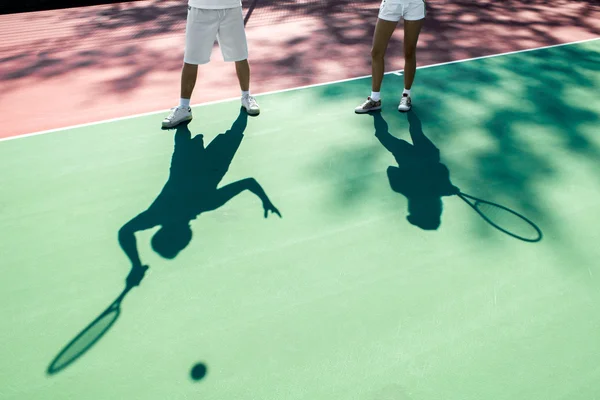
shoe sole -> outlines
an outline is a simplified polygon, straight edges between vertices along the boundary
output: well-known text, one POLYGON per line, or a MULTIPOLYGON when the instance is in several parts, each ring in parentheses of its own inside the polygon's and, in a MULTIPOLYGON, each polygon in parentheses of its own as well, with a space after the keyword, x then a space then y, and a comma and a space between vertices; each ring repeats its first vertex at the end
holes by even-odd
POLYGON ((412 108, 412 106, 407 109, 405 110, 398 109, 399 112, 404 112, 402 113, 410 111, 412 108))
POLYGON ((248 115, 252 116, 256 116, 260 114, 260 110, 255 112, 251 111, 250 111, 244 107, 242 106, 248 115))
POLYGON ((162 124, 162 128, 167 129, 175 128, 176 127, 184 123, 190 122, 193 118, 191 115, 190 117, 180 121, 176 123, 168 124, 162 124))
POLYGON ((371 111, 376 111, 381 110, 382 106, 377 106, 379 107, 374 107, 367 110, 361 109, 355 109, 355 113, 358 114, 365 114, 371 111))

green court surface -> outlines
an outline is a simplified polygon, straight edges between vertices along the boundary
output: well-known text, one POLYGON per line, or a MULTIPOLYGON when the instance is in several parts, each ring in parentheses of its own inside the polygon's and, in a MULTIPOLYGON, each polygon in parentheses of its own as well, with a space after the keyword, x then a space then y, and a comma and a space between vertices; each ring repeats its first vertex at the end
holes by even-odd
MULTIPOLYGON (((58 354, 120 295, 131 264, 117 241, 120 228, 152 203, 169 177, 175 131, 160 131, 161 114, 99 124, 0 143, 0 233, 0 313, 3 322, 0 337, 0 398, 31 400, 180 399, 441 400, 600 400, 600 136, 600 40, 422 69, 417 73, 410 124, 420 119, 424 135, 438 148, 453 184, 470 194, 500 203, 528 217, 543 231, 543 239, 536 243, 523 242, 494 229, 456 196, 443 197, 441 224, 436 230, 423 230, 407 222, 407 198, 391 189, 386 170, 397 162, 375 137, 374 116, 353 114, 353 108, 369 93, 369 78, 258 96, 263 114, 248 120, 244 137, 220 186, 249 177, 256 179, 283 216, 264 217, 260 199, 247 190, 215 210, 201 214, 191 222, 193 238, 174 260, 161 257, 149 245, 157 227, 136 234, 142 263, 151 266, 142 282, 125 296, 118 319, 98 341, 79 344, 85 353, 63 369, 50 367, 58 354), (209 371, 202 380, 194 381, 189 372, 196 363, 204 363, 209 371)), ((205 144, 231 127, 239 112, 238 101, 195 107, 191 135, 204 134, 205 144)), ((385 78, 383 114, 391 134, 410 143, 408 116, 395 111, 403 77, 391 74, 385 78)), ((184 159, 182 175, 193 180, 194 166, 184 159)), ((183 141, 183 155, 193 156, 192 145, 183 141)))

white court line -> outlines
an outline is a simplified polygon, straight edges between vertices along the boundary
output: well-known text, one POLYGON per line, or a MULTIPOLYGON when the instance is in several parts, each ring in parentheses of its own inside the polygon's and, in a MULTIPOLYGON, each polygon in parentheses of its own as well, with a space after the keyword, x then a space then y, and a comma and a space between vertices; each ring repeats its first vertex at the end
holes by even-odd
MULTIPOLYGON (((0 142, 35 136, 56 132, 70 130, 85 127, 135 118, 169 112, 170 109, 161 110, 127 116, 65 127, 25 134, 4 138, 0 138, 0 142)), ((559 44, 521 50, 495 54, 458 60, 434 64, 419 67, 416 69, 424 69, 466 62, 509 55, 565 46, 595 41, 600 39, 600 38, 595 38, 559 44)), ((311 88, 369 78, 372 75, 366 75, 357 77, 314 84, 255 94, 253 95, 256 97, 280 93, 311 88)), ((191 105, 191 107, 199 107, 223 103, 240 99, 237 97, 191 105)), ((403 70, 389 71, 386 74, 402 75, 403 70)))

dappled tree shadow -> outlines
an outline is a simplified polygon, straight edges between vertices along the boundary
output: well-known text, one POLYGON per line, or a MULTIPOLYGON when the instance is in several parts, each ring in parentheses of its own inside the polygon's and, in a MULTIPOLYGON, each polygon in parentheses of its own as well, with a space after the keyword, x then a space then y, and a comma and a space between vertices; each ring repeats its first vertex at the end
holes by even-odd
MULTIPOLYGON (((600 173, 600 146, 595 134, 600 122, 596 100, 588 103, 585 98, 595 91, 600 54, 587 49, 583 46, 566 46, 551 49, 456 64, 439 70, 422 70, 417 73, 416 93, 427 89, 427 95, 415 99, 415 108, 436 145, 446 155, 443 162, 447 164, 461 188, 517 209, 535 221, 544 221, 545 233, 550 236, 560 237, 560 224, 555 223, 555 206, 540 194, 540 186, 548 185, 564 173, 563 164, 575 160, 600 173), (548 148, 561 153, 561 160, 549 153, 548 148)), ((335 193, 330 194, 338 206, 350 207, 370 201, 373 192, 367 184, 359 185, 355 183, 355 164, 359 161, 363 176, 367 174, 381 174, 385 165, 377 154, 358 160, 352 155, 359 149, 341 145, 326 158, 336 159, 337 167, 332 172, 331 179, 353 189, 351 202, 335 193)), ((331 87, 321 88, 322 98, 342 98, 357 94, 356 85, 339 84, 334 92, 331 87)), ((398 117, 388 119, 395 132, 409 131, 405 119, 396 113, 393 105, 383 112, 394 112, 398 117)), ((401 76, 387 85, 401 85, 401 76)), ((596 174, 597 179, 589 184, 600 185, 600 174, 596 174)), ((371 147, 360 142, 365 151, 371 152, 371 147)), ((388 97, 388 103, 397 100, 388 97)), ((320 166, 327 161, 319 161, 320 166)))
MULTIPOLYGON (((489 65, 485 60, 457 65, 452 75, 418 74, 418 84, 431 92, 425 103, 418 103, 424 123, 436 125, 438 116, 451 115, 459 107, 468 107, 477 126, 469 128, 493 144, 473 152, 469 163, 454 163, 452 170, 467 187, 485 182, 497 182, 484 187, 491 193, 483 193, 501 201, 518 199, 517 207, 535 218, 548 213, 543 200, 536 197, 536 182, 554 177, 557 165, 527 139, 527 126, 544 126, 549 137, 571 154, 585 158, 597 166, 600 150, 580 127, 598 122, 597 111, 577 102, 573 89, 593 85, 589 73, 598 69, 599 55, 574 46, 555 50, 561 53, 560 61, 549 64, 544 59, 546 53, 511 56, 489 65), (487 97, 492 90, 509 92, 513 101, 497 104, 487 97)), ((179 1, 151 0, 102 7, 74 9, 57 17, 38 13, 26 19, 44 31, 46 37, 18 38, 13 33, 1 46, 2 96, 8 96, 22 84, 37 84, 65 75, 112 70, 121 72, 106 77, 101 88, 108 93, 128 93, 140 86, 153 70, 174 71, 180 69, 187 7, 179 1)), ((286 87, 314 82, 370 74, 369 50, 380 0, 355 1, 343 0, 328 1, 258 0, 248 23, 254 79, 258 82, 278 82, 286 87)), ((600 35, 600 5, 594 0, 571 1, 509 0, 503 2, 456 0, 429 0, 428 18, 421 37, 418 60, 421 64, 494 54, 499 52, 559 43, 565 38, 600 35)), ((378 159, 378 150, 374 147, 350 149, 355 155, 343 171, 372 167, 378 159)), ((390 44, 388 68, 402 68, 401 44, 402 32, 400 28, 390 44)), ((360 178, 347 184, 352 190, 343 200, 348 207, 360 201, 369 188, 360 178)), ((451 145, 456 135, 438 133, 435 142, 438 146, 451 145)), ((329 98, 332 87, 322 87, 322 98, 329 98)), ((346 96, 345 87, 340 87, 337 97, 346 96)), ((453 126, 444 126, 444 132, 455 132, 453 126)), ((12 26, 3 24, 1 28, 11 32, 12 26)), ((456 120, 457 127, 464 129, 464 124, 456 120)), ((243 3, 246 11, 252 0, 243 3)), ((17 18, 13 24, 26 22, 17 18)))
MULTIPOLYGON (((28 84, 54 78, 61 75, 114 68, 122 68, 122 76, 108 78, 105 90, 118 93, 132 91, 143 83, 146 76, 158 68, 163 71, 175 71, 181 67, 187 6, 179 0, 149 0, 94 7, 67 9, 59 15, 35 14, 25 19, 44 32, 43 38, 9 38, 1 47, 5 56, 0 59, 4 72, 0 81, 6 83, 4 93, 19 87, 13 84, 28 77, 28 84), (161 46, 149 45, 150 41, 161 41, 161 46)), ((254 80, 261 82, 285 75, 285 84, 309 84, 325 79, 365 75, 370 73, 369 50, 380 1, 332 0, 258 0, 248 22, 249 38, 257 42, 252 45, 254 80)), ((600 5, 594 0, 571 2, 564 1, 518 0, 473 2, 466 0, 429 0, 428 16, 419 47, 419 63, 424 64, 477 56, 517 49, 558 43, 561 31, 563 37, 572 32, 581 35, 600 36, 600 5)), ((400 28, 390 42, 389 69, 402 68, 402 33, 400 28)), ((15 31, 26 20, 22 18, 7 19, 6 32, 15 31)), ((243 0, 246 12, 254 0, 243 0)))

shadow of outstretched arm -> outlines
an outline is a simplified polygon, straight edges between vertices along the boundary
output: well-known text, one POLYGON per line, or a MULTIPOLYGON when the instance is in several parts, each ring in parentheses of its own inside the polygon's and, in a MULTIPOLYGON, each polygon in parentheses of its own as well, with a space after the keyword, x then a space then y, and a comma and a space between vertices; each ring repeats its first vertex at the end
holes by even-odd
POLYGON ((144 274, 148 267, 142 265, 139 255, 135 233, 139 231, 146 230, 158 225, 157 221, 152 216, 149 212, 145 211, 135 217, 124 225, 119 231, 118 236, 119 244, 131 262, 132 266, 131 270, 126 280, 126 286, 131 287, 138 286, 143 278, 144 274))
POLYGON ((206 211, 209 211, 217 209, 222 206, 230 200, 246 190, 250 191, 258 197, 262 202, 264 213, 264 217, 267 218, 269 213, 270 212, 277 215, 281 218, 281 214, 278 209, 274 206, 262 187, 254 178, 247 178, 227 185, 216 190, 215 194, 207 205, 206 211))

